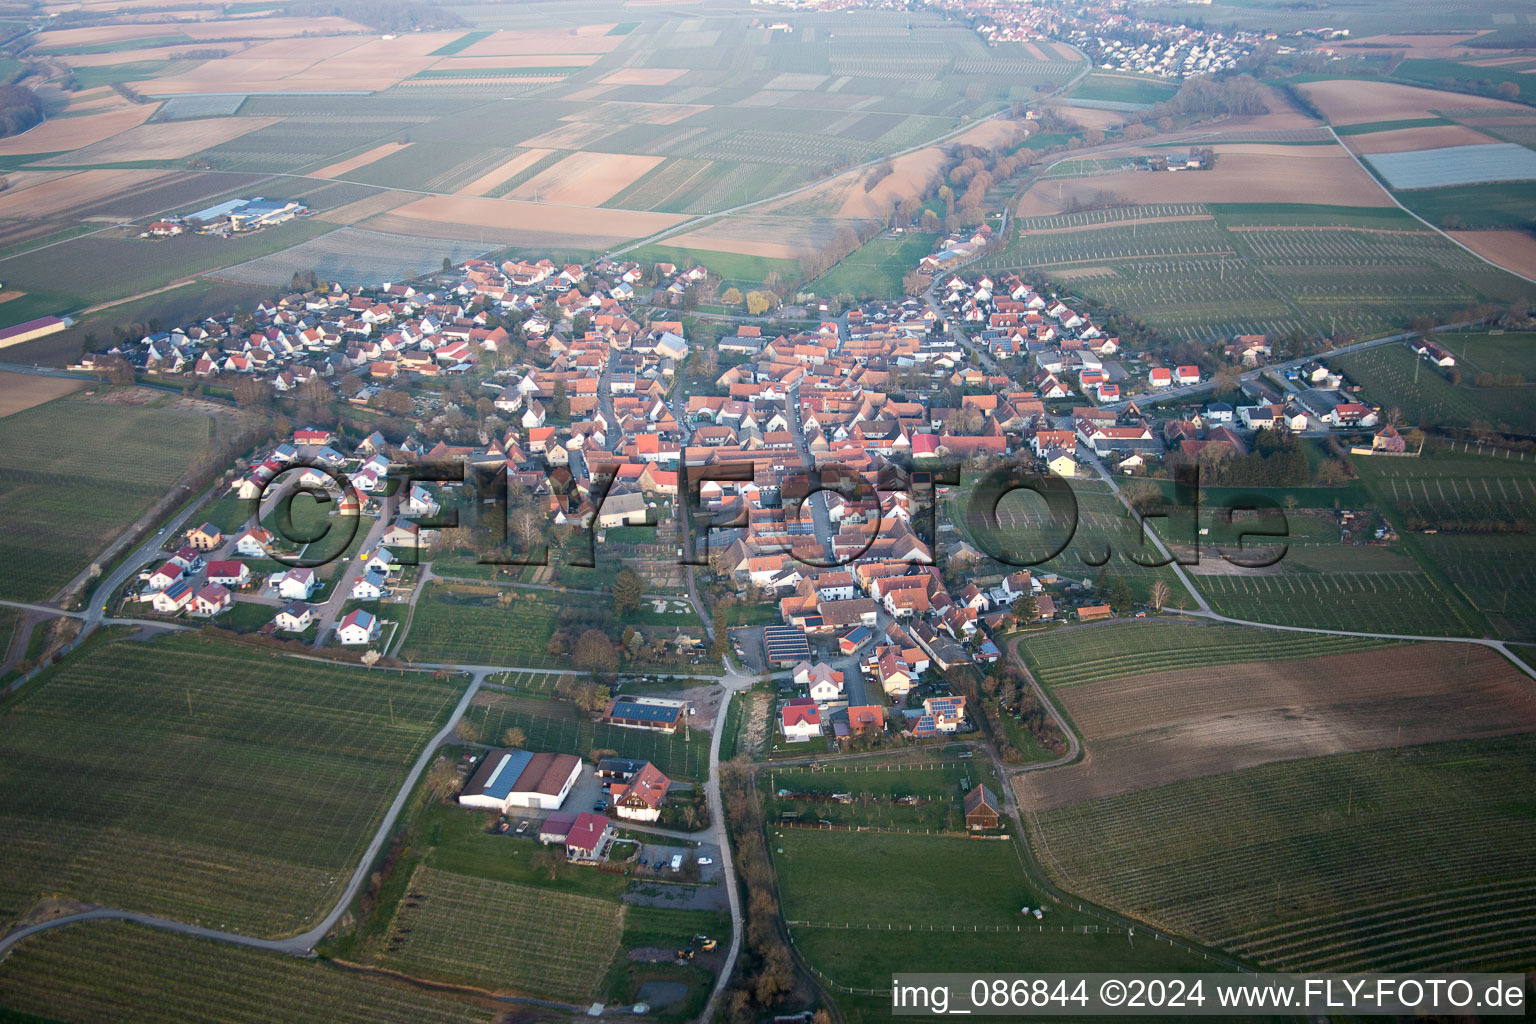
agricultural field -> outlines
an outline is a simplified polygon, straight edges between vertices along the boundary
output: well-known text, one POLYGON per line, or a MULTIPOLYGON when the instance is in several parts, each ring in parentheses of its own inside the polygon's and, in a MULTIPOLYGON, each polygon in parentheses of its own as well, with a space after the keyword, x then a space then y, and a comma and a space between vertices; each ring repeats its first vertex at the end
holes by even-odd
POLYGON ((1476 386, 1477 375, 1523 374, 1529 368, 1532 337, 1516 335, 1497 339, 1484 336, 1447 335, 1443 340, 1458 357, 1460 384, 1448 379, 1447 372, 1424 361, 1404 345, 1387 345, 1335 358, 1331 364, 1365 389, 1365 398, 1387 410, 1397 409, 1406 424, 1431 428, 1482 425, 1517 434, 1536 433, 1536 395, 1526 383, 1500 385, 1491 380, 1484 386, 1476 386), (1475 348, 1477 355, 1474 363, 1466 355, 1475 348), (1503 342, 1496 348, 1488 344, 1496 340, 1503 342))
POLYGON ((1389 632, 1417 636, 1465 636, 1481 632, 1457 599, 1428 574, 1416 571, 1322 571, 1261 575, 1212 575, 1200 577, 1196 584, 1215 610, 1233 618, 1284 625, 1371 632, 1389 632))
MULTIPOLYGON (((1449 313, 1486 298, 1503 300, 1523 291, 1523 283, 1496 270, 1397 211, 1290 204, 1153 203, 1082 213, 1021 217, 1008 247, 982 264, 994 268, 1019 268, 1041 275, 1094 301, 1135 314, 1174 336, 1200 340, 1252 332, 1283 335, 1299 328, 1331 335, 1344 331, 1362 334, 1394 327, 1416 313, 1449 313)), ((1089 172, 1078 184, 1107 177, 1089 172)))
POLYGON ((1532 531, 1536 529, 1536 463, 1523 460, 1432 449, 1419 459, 1356 459, 1361 479, 1397 517, 1407 547, 1420 562, 1480 613, 1497 635, 1513 639, 1536 638, 1536 606, 1530 599, 1532 531))
POLYGON ((1165 79, 1103 72, 1096 72, 1086 77, 1071 93, 1072 99, 1099 101, 1140 106, 1151 105, 1171 98, 1177 91, 1177 85, 1165 79))
POLYGON ((0 556, 8 567, 0 584, 0 596, 13 600, 44 601, 65 585, 121 532, 169 491, 196 453, 213 435, 213 420, 201 412, 183 408, 172 399, 137 389, 62 398, 0 418, 0 515, 8 525, 0 535, 0 556), (113 437, 113 458, 101 459, 98 444, 101 437, 113 437))
POLYGON ((0 968, 0 1002, 14 1019, 82 1024, 109 1019, 174 1020, 195 1024, 371 1024, 383 1020, 408 1020, 422 1024, 465 1024, 491 1021, 499 1012, 477 1002, 310 960, 177 935, 125 922, 101 921, 63 927, 26 940, 10 952, 0 968))
POLYGON ((415 661, 487 665, 526 665, 532 667, 569 667, 569 660, 552 658, 546 648, 557 627, 560 609, 543 594, 515 593, 511 607, 499 607, 492 596, 475 596, 440 585, 432 585, 417 603, 410 632, 401 646, 401 655, 415 661))
POLYGON ((976 784, 984 784, 1000 796, 996 774, 983 760, 910 764, 869 762, 821 771, 793 768, 767 770, 763 804, 765 815, 771 822, 787 812, 808 820, 827 820, 839 825, 869 825, 886 828, 905 828, 965 832, 963 798, 976 784), (848 794, 853 802, 845 804, 830 799, 832 794, 848 794))
POLYGON ((582 1004, 590 1001, 619 946, 621 906, 613 901, 447 872, 423 865, 416 870, 407 887, 408 896, 397 908, 385 939, 386 951, 378 960, 381 966, 415 975, 468 984, 495 992, 509 991, 582 1004))
POLYGON ((590 759, 594 750, 615 750, 618 756, 652 761, 662 772, 672 778, 702 779, 707 774, 709 734, 684 728, 671 735, 656 731, 632 729, 596 722, 569 702, 509 693, 482 691, 476 695, 465 718, 480 727, 481 735, 494 742, 510 727, 521 727, 526 737, 525 749, 573 754, 590 759))
POLYGON ((1155 924, 1222 946, 1271 968, 1296 971, 1522 969, 1536 944, 1532 910, 1533 867, 1526 837, 1536 738, 1529 734, 1494 739, 1433 744, 1278 763, 1121 795, 1027 816, 1026 823, 1045 869, 1060 885, 1155 924))
POLYGON ((456 264, 484 254, 490 247, 457 240, 393 235, 349 227, 343 227, 285 250, 217 271, 212 275, 215 279, 258 285, 283 286, 297 273, 307 274, 312 271, 322 280, 336 281, 346 285, 372 284, 381 281, 416 277, 440 268, 443 258, 456 264))
POLYGON ((292 934, 317 918, 335 900, 421 744, 443 723, 459 697, 462 680, 438 680, 426 673, 371 671, 289 660, 278 671, 270 655, 174 634, 151 643, 94 641, 45 674, 6 706, 0 724, 2 830, 11 838, 0 853, 0 917, 15 919, 44 893, 169 916, 182 921, 264 935, 292 934))
POLYGON ((770 841, 784 915, 795 946, 827 980, 838 986, 888 991, 892 974, 907 970, 1200 970, 1203 960, 1140 934, 1132 944, 1123 931, 1049 901, 1028 880, 1012 840, 987 841, 948 837, 770 827, 770 841), (891 899, 893 879, 923 878, 922 897, 891 899), (1043 921, 1021 915, 1020 909, 1045 905, 1043 921))
POLYGON ((1132 675, 1064 688, 1056 696, 1086 744, 1086 756, 1075 764, 1014 779, 1021 808, 1041 811, 1193 778, 1221 774, 1269 762, 1338 753, 1536 731, 1536 712, 1526 698, 1530 679, 1499 654, 1486 648, 1438 643, 1274 663, 1215 665, 1132 675))
POLYGON ((1393 646, 1395 641, 1299 633, 1221 624, 1191 624, 1163 621, 1110 623, 1087 628, 1055 631, 1028 637, 1018 646, 1038 680, 1048 688, 1055 689, 1143 672, 1148 673, 1250 663, 1270 663, 1321 657, 1393 646))

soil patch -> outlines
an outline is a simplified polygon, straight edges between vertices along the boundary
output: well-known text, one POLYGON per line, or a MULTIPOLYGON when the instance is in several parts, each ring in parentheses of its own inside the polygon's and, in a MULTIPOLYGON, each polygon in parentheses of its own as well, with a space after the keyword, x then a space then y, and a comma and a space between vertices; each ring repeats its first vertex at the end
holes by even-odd
POLYGON ((1016 776, 1013 787, 1024 810, 1042 810, 1271 762, 1465 738, 1487 737, 1536 729, 1536 703, 1529 699, 1530 680, 1496 652, 1472 645, 1431 643, 1297 661, 1205 667, 1123 678, 1062 688, 1057 694, 1085 741, 1085 758, 1074 765, 1016 776))
POLYGON ((88 384, 84 381, 9 372, 0 372, 0 417, 8 416, 81 389, 88 384))

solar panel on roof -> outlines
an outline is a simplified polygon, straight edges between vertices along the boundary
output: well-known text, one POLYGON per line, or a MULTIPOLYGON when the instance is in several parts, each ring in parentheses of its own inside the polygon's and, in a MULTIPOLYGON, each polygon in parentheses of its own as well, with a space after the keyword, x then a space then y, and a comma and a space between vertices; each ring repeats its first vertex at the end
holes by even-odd
POLYGON ((616 703, 613 712, 613 716, 642 721, 670 721, 677 718, 680 709, 676 707, 633 703, 621 701, 616 703))
POLYGON ((486 782, 483 790, 485 794, 500 799, 505 799, 534 755, 525 750, 516 750, 505 754, 502 761, 486 782))

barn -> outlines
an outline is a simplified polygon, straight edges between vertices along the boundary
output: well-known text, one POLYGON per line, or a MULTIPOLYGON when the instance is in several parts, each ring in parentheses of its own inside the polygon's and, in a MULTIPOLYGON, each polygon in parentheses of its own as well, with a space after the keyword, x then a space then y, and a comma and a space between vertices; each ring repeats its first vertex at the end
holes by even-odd
POLYGON ((505 812, 515 808, 557 810, 582 772, 580 759, 570 754, 536 753, 515 749, 498 749, 488 753, 476 768, 458 798, 462 806, 505 812))

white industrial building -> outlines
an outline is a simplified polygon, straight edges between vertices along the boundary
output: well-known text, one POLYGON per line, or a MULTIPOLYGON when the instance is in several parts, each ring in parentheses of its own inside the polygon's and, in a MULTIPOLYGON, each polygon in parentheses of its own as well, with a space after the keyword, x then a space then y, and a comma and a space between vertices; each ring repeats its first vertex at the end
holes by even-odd
POLYGON ((557 810, 582 772, 580 759, 570 754, 534 753, 517 749, 498 749, 488 753, 476 768, 458 798, 462 806, 505 812, 515 808, 557 810))

